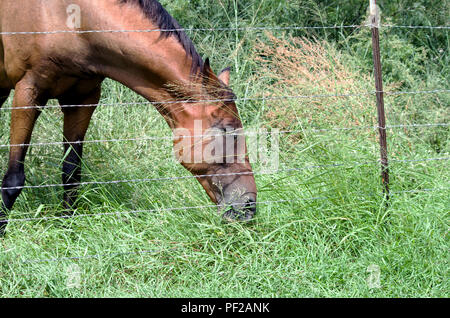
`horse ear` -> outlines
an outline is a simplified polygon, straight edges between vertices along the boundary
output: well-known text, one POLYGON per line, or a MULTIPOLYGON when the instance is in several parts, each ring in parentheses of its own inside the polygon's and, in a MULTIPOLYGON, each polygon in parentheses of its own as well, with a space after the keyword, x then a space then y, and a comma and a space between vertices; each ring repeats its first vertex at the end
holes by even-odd
POLYGON ((212 76, 210 75, 213 75, 213 71, 210 66, 210 63, 209 58, 206 58, 205 62, 204 63, 203 69, 203 73, 207 79, 208 78, 212 76))
POLYGON ((228 67, 223 70, 222 70, 218 76, 219 79, 228 86, 229 86, 230 76, 230 72, 231 68, 229 67, 228 67))
POLYGON ((217 77, 210 66, 209 58, 206 58, 203 68, 203 86, 208 90, 212 90, 213 92, 215 88, 220 83, 217 79, 217 77))

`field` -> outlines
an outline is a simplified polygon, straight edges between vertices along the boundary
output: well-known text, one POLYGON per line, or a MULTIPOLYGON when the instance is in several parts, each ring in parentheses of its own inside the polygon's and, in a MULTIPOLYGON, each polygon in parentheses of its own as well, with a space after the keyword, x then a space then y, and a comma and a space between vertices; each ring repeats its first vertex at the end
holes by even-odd
MULTIPOLYGON (((378 131, 367 126, 377 126, 375 95, 360 94, 374 90, 372 64, 370 29, 363 28, 322 30, 194 31, 188 32, 202 56, 209 56, 215 72, 232 65, 231 86, 238 97, 348 94, 352 96, 266 100, 248 100, 237 103, 245 129, 268 128, 295 132, 280 134, 279 172, 256 174, 259 204, 257 217, 250 224, 224 223, 195 178, 82 186, 80 190, 79 207, 74 218, 51 218, 61 213, 62 188, 24 189, 9 217, 14 220, 8 225, 6 236, 0 239, 0 296, 5 297, 449 297, 448 219, 449 209, 449 126, 394 127, 387 130, 392 194, 387 207, 380 178, 378 131)), ((330 25, 363 24, 366 18, 366 1, 350 1, 343 7, 336 1, 325 1, 320 5, 313 1, 178 1, 161 1, 185 28, 207 28, 247 26, 330 25), (362 7, 356 17, 352 7, 362 7)), ((385 90, 399 92, 449 90, 449 30, 382 28, 381 45, 385 90)), ((172 157, 171 141, 167 139, 91 143, 84 147, 83 182, 190 176, 172 157)), ((100 140, 171 136, 171 131, 151 104, 122 107, 117 104, 145 100, 119 84, 109 80, 104 83, 101 104, 116 104, 98 107, 88 133, 87 140, 100 140)), ((449 92, 387 95, 385 100, 388 125, 403 125, 449 123, 449 92)), ((448 3, 426 5, 427 1, 398 1, 398 7, 380 1, 385 23, 403 25, 448 25, 448 3), (396 10, 411 10, 408 20, 396 10)), ((26 165, 27 185, 60 184, 60 167, 64 157, 61 146, 31 146, 26 165)), ((34 131, 32 143, 62 140, 62 115, 60 109, 50 108, 43 111, 34 131)), ((0 110, 0 145, 9 144, 9 111, 0 110)), ((6 170, 8 147, 0 149, 0 171, 6 170)), ((262 171, 262 164, 254 164, 254 172, 262 171)))

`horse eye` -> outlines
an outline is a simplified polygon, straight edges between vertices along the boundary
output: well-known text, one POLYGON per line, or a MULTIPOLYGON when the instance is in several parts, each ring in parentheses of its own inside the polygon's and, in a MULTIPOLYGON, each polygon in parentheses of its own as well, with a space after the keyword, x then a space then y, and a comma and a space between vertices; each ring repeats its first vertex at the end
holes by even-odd
POLYGON ((238 134, 238 133, 234 127, 225 127, 222 129, 225 135, 233 135, 234 140, 237 140, 238 134))

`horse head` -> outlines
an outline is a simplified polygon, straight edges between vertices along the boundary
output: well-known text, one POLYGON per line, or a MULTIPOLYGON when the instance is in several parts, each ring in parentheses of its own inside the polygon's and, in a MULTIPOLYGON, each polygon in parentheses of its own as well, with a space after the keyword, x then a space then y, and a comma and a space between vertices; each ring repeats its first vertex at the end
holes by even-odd
POLYGON ((225 219, 245 221, 251 219, 256 211, 256 201, 257 191, 254 177, 247 153, 246 141, 242 124, 235 101, 236 97, 229 87, 230 69, 225 69, 217 77, 213 72, 207 59, 204 64, 201 74, 201 80, 196 82, 201 83, 196 91, 198 95, 194 98, 184 101, 182 116, 177 116, 177 122, 174 132, 174 148, 175 156, 180 163, 196 177, 209 196, 219 206, 219 211, 225 219))

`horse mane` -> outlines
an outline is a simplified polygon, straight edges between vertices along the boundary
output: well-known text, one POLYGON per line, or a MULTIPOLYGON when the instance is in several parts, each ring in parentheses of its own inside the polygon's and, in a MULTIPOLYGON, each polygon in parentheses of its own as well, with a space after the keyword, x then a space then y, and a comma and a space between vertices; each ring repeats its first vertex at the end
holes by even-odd
POLYGON ((203 71, 203 61, 191 40, 183 30, 175 18, 173 18, 157 0, 119 0, 120 4, 132 3, 138 5, 142 10, 146 17, 150 19, 162 30, 172 30, 170 31, 162 31, 160 37, 166 38, 170 36, 175 36, 180 44, 182 45, 186 52, 192 59, 191 74, 195 74, 199 69, 203 71))

